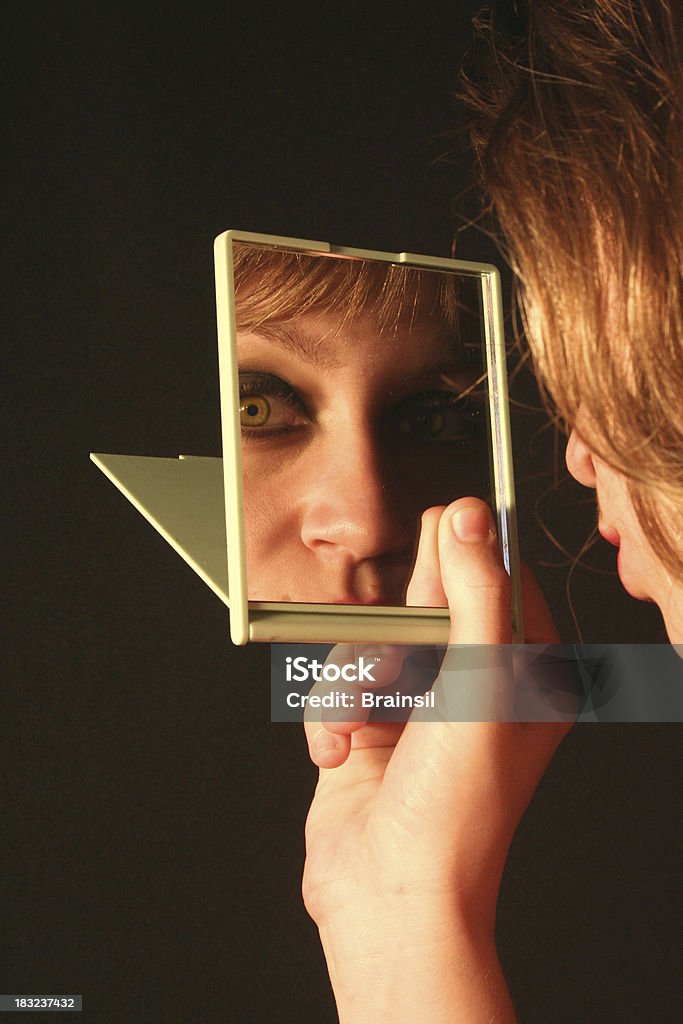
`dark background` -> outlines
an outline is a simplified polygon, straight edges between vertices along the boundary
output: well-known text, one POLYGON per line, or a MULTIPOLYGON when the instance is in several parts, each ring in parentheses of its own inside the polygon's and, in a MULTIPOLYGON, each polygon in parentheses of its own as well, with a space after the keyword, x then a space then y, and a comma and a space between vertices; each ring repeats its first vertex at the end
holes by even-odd
MULTIPOLYGON (((220 453, 212 265, 212 237, 228 227, 315 238, 353 246, 449 254, 454 228, 452 199, 468 186, 469 158, 461 143, 443 135, 452 120, 450 92, 476 3, 300 6, 35 3, 4 4, 4 148, 12 178, 6 188, 4 289, 6 412, 4 475, 7 541, 2 736, 2 875, 0 992, 32 994, 83 993, 85 1021, 104 1022, 333 1021, 335 1011, 317 938, 299 899, 304 819, 315 779, 299 728, 269 723, 269 648, 231 648, 224 607, 87 459, 89 450, 163 455, 220 453)), ((680 726, 577 727, 562 746, 517 835, 506 873, 500 909, 500 952, 524 1022, 669 1021, 679 1008, 680 726)), ((565 592, 569 563, 544 538, 533 506, 552 479, 552 441, 540 418, 524 415, 516 422, 523 551, 537 570, 566 639, 577 636, 565 592)), ((573 574, 573 598, 585 639, 656 642, 664 638, 657 614, 627 598, 608 574, 614 560, 601 544, 573 574)), ((575 553, 594 522, 590 502, 577 486, 563 484, 540 503, 543 522, 575 553)), ((461 258, 497 258, 486 239, 469 231, 457 245, 461 258)))

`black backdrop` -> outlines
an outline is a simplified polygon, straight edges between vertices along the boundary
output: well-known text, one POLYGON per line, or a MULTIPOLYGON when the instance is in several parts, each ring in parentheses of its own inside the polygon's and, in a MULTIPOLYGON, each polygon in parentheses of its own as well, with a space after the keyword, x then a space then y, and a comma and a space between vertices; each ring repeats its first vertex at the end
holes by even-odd
MULTIPOLYGON (((316 934, 299 900, 303 827, 314 779, 298 728, 269 723, 268 648, 232 649, 223 606, 87 460, 88 450, 152 454, 219 454, 211 243, 215 233, 233 227, 384 249, 448 253, 453 232, 451 199, 467 185, 467 157, 441 135, 451 118, 449 93, 475 4, 266 6, 69 3, 4 5, 5 147, 12 179, 6 189, 4 288, 6 410, 4 473, 8 540, 2 770, 2 993, 84 993, 84 1019, 95 1022, 332 1021, 335 1013, 316 934)), ((680 727, 634 726, 577 727, 554 761, 515 840, 503 887, 499 927, 501 951, 523 1021, 671 1021, 679 987, 680 727)), ((568 569, 545 539, 531 511, 551 464, 551 444, 531 437, 542 421, 521 417, 517 430, 525 554, 536 568, 567 639, 577 635, 564 592, 568 569)), ((572 593, 586 639, 661 640, 658 616, 620 593, 613 579, 579 566, 572 593)), ((563 485, 541 506, 546 522, 576 550, 592 519, 579 488, 563 485)), ((488 242, 469 232, 459 255, 495 259, 488 242)), ((588 555, 588 564, 606 569, 605 552, 588 555)))

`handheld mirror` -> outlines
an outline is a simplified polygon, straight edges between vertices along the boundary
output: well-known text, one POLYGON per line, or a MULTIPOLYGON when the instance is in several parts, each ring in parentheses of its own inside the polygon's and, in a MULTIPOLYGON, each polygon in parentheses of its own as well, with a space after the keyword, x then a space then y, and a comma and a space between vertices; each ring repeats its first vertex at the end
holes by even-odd
POLYGON ((232 637, 237 644, 250 639, 438 642, 447 638, 448 610, 406 607, 423 511, 471 494, 495 504, 503 553, 518 602, 516 532, 499 277, 495 267, 461 261, 335 247, 325 243, 231 232, 220 235, 215 244, 224 461, 232 637))
POLYGON ((522 640, 516 525, 499 274, 492 265, 403 253, 397 254, 339 247, 321 242, 227 230, 214 241, 223 459, 182 455, 177 459, 95 454, 93 460, 229 607, 232 641, 446 643, 450 618, 446 608, 408 607, 407 596, 424 510, 472 494, 494 506, 504 561, 513 581, 513 639, 522 640))

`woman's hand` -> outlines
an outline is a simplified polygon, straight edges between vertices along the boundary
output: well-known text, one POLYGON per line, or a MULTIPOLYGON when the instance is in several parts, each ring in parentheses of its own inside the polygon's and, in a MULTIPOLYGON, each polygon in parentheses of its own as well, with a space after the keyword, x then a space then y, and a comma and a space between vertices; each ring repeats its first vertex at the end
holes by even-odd
MULTIPOLYGON (((306 733, 312 758, 321 772, 306 826, 307 856, 303 886, 305 905, 319 927, 342 1022, 464 1020, 468 1022, 515 1019, 496 956, 493 938, 497 892, 508 848, 520 818, 567 725, 520 722, 459 720, 418 721, 415 712, 408 723, 306 722, 306 733)), ((492 515, 484 503, 468 498, 425 513, 416 565, 408 592, 411 605, 449 604, 451 623, 448 658, 457 658, 456 645, 492 645, 466 678, 457 673, 457 685, 487 709, 506 693, 507 661, 499 646, 511 643, 510 582, 501 561, 492 515)), ((552 644, 558 640, 550 615, 533 580, 524 574, 524 609, 529 641, 552 644)), ((406 652, 390 647, 378 664, 378 685, 401 676, 406 652)), ((448 673, 443 669, 433 688, 440 690, 442 707, 448 708, 448 673)))

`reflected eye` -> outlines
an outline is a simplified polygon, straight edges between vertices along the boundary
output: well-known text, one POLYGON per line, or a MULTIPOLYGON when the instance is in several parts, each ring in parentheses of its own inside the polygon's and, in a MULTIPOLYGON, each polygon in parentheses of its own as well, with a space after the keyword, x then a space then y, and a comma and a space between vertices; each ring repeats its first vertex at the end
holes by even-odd
POLYGON ((435 408, 436 409, 422 410, 411 414, 408 418, 408 424, 411 432, 421 436, 433 438, 442 434, 446 427, 446 416, 442 410, 435 408))
POLYGON ((397 412, 397 423, 398 431, 426 441, 445 442, 466 445, 478 441, 481 433, 480 410, 469 398, 462 398, 450 392, 430 392, 424 394, 413 396, 402 403, 397 412))
POLYGON ((254 372, 242 372, 239 377, 240 421, 243 438, 270 438, 284 434, 308 425, 310 421, 305 406, 294 389, 284 381, 274 375, 254 372))
POLYGON ((264 425, 267 421, 270 415, 270 404, 264 396, 253 395, 241 401, 240 408, 240 419, 242 426, 251 427, 259 427, 264 425))

